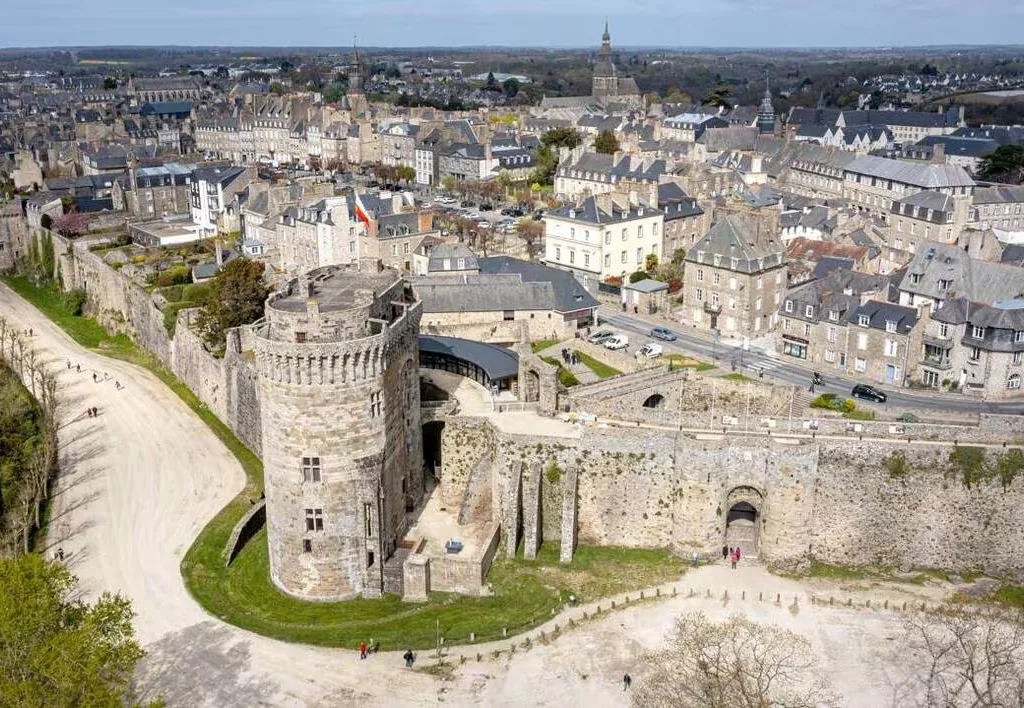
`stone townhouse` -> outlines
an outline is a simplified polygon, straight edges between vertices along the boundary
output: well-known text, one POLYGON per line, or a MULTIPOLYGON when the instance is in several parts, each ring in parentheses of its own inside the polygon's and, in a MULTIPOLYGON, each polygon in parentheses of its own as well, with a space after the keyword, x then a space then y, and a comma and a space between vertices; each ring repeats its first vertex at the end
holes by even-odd
POLYGON ((903 144, 915 143, 929 135, 949 135, 965 125, 963 108, 952 108, 945 111, 923 112, 885 110, 851 110, 793 107, 790 111, 787 126, 792 133, 806 136, 814 132, 809 126, 848 128, 859 126, 885 127, 890 131, 895 142, 903 144))
POLYGON ((431 248, 440 241, 440 232, 432 227, 432 215, 428 212, 399 212, 377 216, 376 240, 379 258, 388 266, 406 273, 422 274, 426 272, 427 261, 431 248))
POLYGON ((657 206, 664 213, 663 234, 664 245, 663 250, 664 258, 675 259, 677 252, 684 252, 696 242, 697 238, 705 234, 710 226, 710 213, 701 207, 696 199, 688 195, 677 182, 665 182, 657 186, 657 206))
POLYGON ((970 196, 973 192, 975 182, 963 168, 949 165, 896 160, 873 156, 860 156, 846 166, 844 172, 843 198, 847 199, 853 207, 870 214, 889 215, 893 203, 921 191, 934 191, 953 196, 970 196))
POLYGON ((663 119, 661 127, 661 136, 663 140, 675 140, 686 143, 693 143, 709 128, 727 127, 728 123, 720 118, 716 113, 682 113, 677 115, 669 117, 663 119))
POLYGON ((420 126, 408 123, 395 123, 390 125, 384 126, 380 129, 380 145, 381 163, 385 165, 414 167, 416 163, 416 147, 417 137, 420 131, 420 126))
POLYGON ((545 230, 543 262, 551 266, 572 272, 589 292, 596 292, 598 284, 612 278, 627 278, 630 273, 644 269, 647 255, 653 255, 660 260, 663 254, 663 235, 664 213, 655 205, 641 198, 635 189, 627 195, 602 193, 547 213, 544 218, 545 230))
POLYGON ((773 329, 777 322, 777 313, 787 286, 785 249, 773 230, 762 228, 758 220, 735 214, 724 214, 687 252, 683 296, 683 317, 697 329, 711 333, 721 332, 725 337, 757 337, 773 329))
POLYGON ((1016 266, 973 259, 957 245, 921 244, 899 283, 901 303, 918 309, 925 320, 923 347, 919 354, 919 381, 933 387, 956 386, 967 392, 993 398, 1018 393, 1021 359, 1024 348, 1024 326, 1021 322, 1021 296, 1024 292, 1024 270, 1016 266), (1019 378, 1009 380, 1015 372, 1019 378))
POLYGON ((111 196, 115 211, 125 211, 132 216, 150 219, 159 218, 165 215, 189 213, 190 209, 191 185, 195 168, 175 163, 167 163, 159 166, 138 168, 133 165, 127 170, 127 175, 114 181, 111 191, 111 196))
POLYGON ((777 164, 768 166, 770 173, 773 167, 779 171, 778 185, 798 195, 816 199, 843 198, 845 168, 857 157, 855 153, 837 148, 801 143, 791 143, 771 160, 777 164))
POLYGON ((973 193, 971 221, 984 229, 991 229, 1003 238, 1024 236, 1024 186, 1003 185, 977 186, 973 193))
POLYGON ((626 180, 633 182, 657 185, 661 176, 667 173, 667 166, 664 160, 648 156, 642 157, 620 154, 610 155, 587 151, 581 146, 573 151, 568 151, 562 158, 556 171, 554 182, 554 191, 560 197, 567 200, 576 200, 593 195, 620 191, 619 182, 626 180))
POLYGON ((360 257, 373 257, 375 250, 362 222, 355 218, 349 200, 344 197, 329 197, 307 206, 289 206, 273 222, 266 222, 258 228, 261 240, 265 244, 267 257, 279 274, 295 276, 323 266, 356 263, 360 257))
POLYGON ((439 181, 443 181, 446 177, 451 176, 458 182, 483 180, 492 174, 499 162, 494 155, 489 141, 482 144, 457 144, 440 154, 438 158, 438 175, 439 181))
POLYGON ((887 301, 890 287, 888 278, 856 272, 846 268, 837 267, 829 270, 821 277, 802 284, 789 290, 779 314, 782 322, 779 350, 782 354, 806 361, 810 367, 825 374, 831 371, 873 382, 902 385, 904 375, 914 364, 907 359, 916 352, 914 340, 918 316, 913 308, 902 307, 887 301))
POLYGON ((969 223, 971 199, 970 195, 960 194, 955 196, 939 191, 920 191, 898 200, 893 200, 888 218, 890 245, 897 250, 904 250, 912 254, 920 241, 940 241, 946 243, 955 243, 969 223))

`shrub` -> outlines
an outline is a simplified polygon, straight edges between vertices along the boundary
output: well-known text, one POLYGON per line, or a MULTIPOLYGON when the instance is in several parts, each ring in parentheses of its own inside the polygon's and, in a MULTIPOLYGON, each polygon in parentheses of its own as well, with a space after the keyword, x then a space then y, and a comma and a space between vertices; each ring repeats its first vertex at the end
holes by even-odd
POLYGON ((817 396, 811 403, 810 408, 827 409, 834 409, 836 400, 836 395, 831 393, 827 393, 817 396))
POLYGON ((170 268, 158 274, 155 284, 159 287, 166 287, 181 284, 187 284, 191 282, 191 271, 188 266, 181 265, 170 268))
POLYGON ((76 288, 66 293, 63 297, 65 310, 72 316, 82 316, 87 300, 86 292, 80 288, 76 288))
POLYGON ((629 275, 629 283, 635 283, 644 280, 651 279, 648 273, 642 270, 638 270, 629 275))
POLYGON ((683 286, 683 281, 679 278, 671 278, 667 281, 668 283, 668 293, 673 294, 681 290, 683 286))
POLYGON ((918 417, 913 413, 909 412, 905 412, 898 417, 898 422, 909 423, 918 423, 919 421, 918 417))

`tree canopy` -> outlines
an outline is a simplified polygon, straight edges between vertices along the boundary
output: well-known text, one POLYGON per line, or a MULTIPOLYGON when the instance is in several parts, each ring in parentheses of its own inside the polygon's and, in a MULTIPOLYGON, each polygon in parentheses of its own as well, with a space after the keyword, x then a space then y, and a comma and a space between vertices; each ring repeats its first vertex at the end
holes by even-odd
POLYGON ((105 593, 92 605, 77 599, 77 580, 62 563, 47 563, 38 554, 29 554, 14 560, 0 560, 0 635, 3 639, 4 651, 0 652, 0 705, 19 706, 111 706, 138 705, 132 694, 132 681, 136 664, 144 655, 135 639, 131 622, 133 615, 130 603, 126 598, 105 593))
POLYGON ((619 150, 619 143, 614 134, 610 131, 605 130, 600 132, 595 141, 595 148, 596 152, 606 154, 613 154, 619 150))
POLYGON ((206 301, 197 316, 196 325, 206 343, 215 349, 224 349, 227 329, 251 324, 263 316, 265 303, 269 290, 263 278, 264 267, 262 263, 244 258, 239 258, 227 264, 213 280, 206 301))
POLYGON ((994 152, 982 157, 977 170, 978 177, 982 180, 1000 182, 1011 184, 1024 184, 1024 146, 1016 145, 1001 145, 994 152))
POLYGON ((704 105, 731 110, 732 106, 731 100, 732 88, 727 84, 719 83, 707 92, 706 92, 701 101, 702 105, 704 105))

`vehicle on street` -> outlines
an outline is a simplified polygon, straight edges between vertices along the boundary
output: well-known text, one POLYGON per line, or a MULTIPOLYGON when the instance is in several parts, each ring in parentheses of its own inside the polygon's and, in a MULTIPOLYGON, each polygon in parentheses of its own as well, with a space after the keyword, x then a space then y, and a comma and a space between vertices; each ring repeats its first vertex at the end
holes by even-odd
POLYGON ((824 385, 824 380, 821 374, 815 371, 812 378, 814 385, 824 385))
POLYGON ((652 342, 644 344, 638 352, 638 357, 650 359, 660 357, 663 353, 663 347, 660 345, 652 342))
POLYGON ((669 329, 662 327, 656 327, 651 330, 650 335, 651 337, 667 341, 677 341, 677 335, 669 329))
POLYGON ((607 339, 603 342, 603 346, 607 349, 612 350, 619 350, 627 348, 629 344, 629 338, 625 335, 617 334, 607 339))
POLYGON ((469 208, 474 206, 472 202, 468 200, 463 200, 460 205, 463 208, 469 208))
POLYGON ((615 335, 611 330, 604 329, 600 329, 592 334, 586 339, 589 343, 600 344, 615 335))
POLYGON ((880 403, 884 403, 887 399, 887 395, 883 392, 867 384, 858 384, 853 387, 851 394, 853 397, 880 403))
POLYGON ((494 209, 493 205, 489 203, 482 203, 479 207, 480 212, 481 211, 490 211, 494 209))

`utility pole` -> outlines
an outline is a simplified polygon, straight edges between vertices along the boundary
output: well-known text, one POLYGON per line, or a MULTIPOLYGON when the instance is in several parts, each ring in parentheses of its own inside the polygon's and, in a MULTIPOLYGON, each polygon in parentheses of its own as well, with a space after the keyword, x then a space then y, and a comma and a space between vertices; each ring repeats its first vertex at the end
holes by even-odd
POLYGON ((711 414, 711 418, 709 424, 709 429, 713 429, 714 427, 715 412, 716 396, 716 385, 715 380, 716 379, 712 378, 712 403, 710 412, 711 414))

